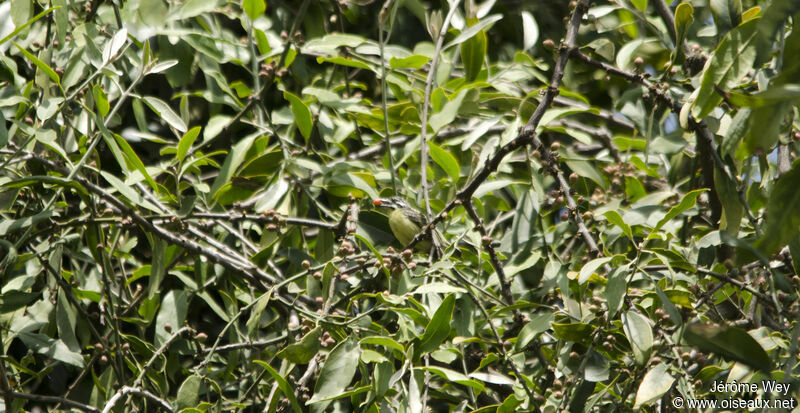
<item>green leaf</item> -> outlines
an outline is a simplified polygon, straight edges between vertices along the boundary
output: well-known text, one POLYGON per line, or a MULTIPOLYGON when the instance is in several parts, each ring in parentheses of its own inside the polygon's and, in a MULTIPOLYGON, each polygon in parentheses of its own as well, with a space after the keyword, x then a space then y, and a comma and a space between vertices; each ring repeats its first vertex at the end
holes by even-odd
POLYGON ((422 369, 433 373, 443 378, 448 381, 472 388, 478 394, 482 393, 485 388, 483 384, 476 380, 472 379, 461 373, 443 367, 433 366, 423 367, 422 369))
POLYGON ((117 134, 112 135, 116 142, 122 150, 128 163, 133 165, 134 168, 140 172, 147 182, 154 190, 158 190, 158 185, 150 175, 139 157, 130 145, 124 138, 117 134))
POLYGON ((33 11, 34 3, 32 0, 11 0, 10 11, 11 22, 15 25, 20 25, 27 21, 31 16, 33 11))
POLYGON ((294 391, 288 381, 266 362, 260 360, 256 360, 253 362, 264 368, 272 377, 277 383, 280 390, 289 401, 295 413, 302 413, 303 411, 294 394, 294 391))
POLYGON ((263 313, 267 306, 272 295, 272 288, 259 297, 251 309, 250 316, 246 324, 247 332, 249 337, 255 337, 263 313))
POLYGON ((578 281, 579 284, 583 284, 588 281, 597 269, 606 264, 615 258, 615 256, 608 256, 594 259, 585 264, 581 269, 579 274, 578 281))
POLYGON ((591 342, 591 338, 592 332, 596 329, 593 326, 585 323, 551 323, 551 327, 553 328, 553 333, 556 338, 568 342, 579 343, 585 345, 591 342))
POLYGON ((65 291, 60 288, 57 295, 56 308, 56 321, 59 338, 63 341, 70 350, 76 352, 80 352, 80 346, 75 333, 77 320, 76 314, 76 310, 67 298, 65 291))
POLYGON ((603 214, 609 222, 613 224, 622 229, 623 233, 633 242, 634 240, 632 231, 630 226, 624 222, 620 214, 615 210, 610 210, 603 214))
POLYGON ((16 335, 23 343, 27 347, 43 355, 55 360, 80 368, 84 368, 84 360, 80 352, 70 350, 63 341, 49 337, 47 335, 22 331, 16 335))
POLYGON ((146 74, 155 74, 166 70, 180 63, 178 60, 172 59, 173 60, 168 60, 157 63, 147 70, 146 74))
POLYGON ((152 110, 171 126, 181 132, 187 132, 187 126, 183 121, 170 107, 167 103, 155 97, 145 96, 142 99, 147 105, 152 110))
POLYGON ((723 215, 720 221, 720 230, 727 230, 730 234, 735 236, 738 233, 741 220, 744 214, 744 207, 739 198, 735 182, 728 178, 727 174, 722 173, 718 168, 714 168, 714 183, 723 211, 723 215))
POLYGON ((0 297, 0 314, 4 314, 12 312, 24 307, 25 307, 38 298, 41 298, 41 293, 32 293, 13 290, 5 291, 0 297))
POLYGON ((529 50, 532 47, 538 42, 539 34, 539 28, 537 23, 534 17, 530 12, 526 11, 522 11, 521 15, 523 26, 523 46, 522 50, 525 51, 529 50))
POLYGON ((526 324, 520 331, 515 344, 514 351, 516 352, 523 351, 525 348, 535 337, 549 329, 550 325, 554 320, 554 313, 550 311, 546 311, 530 315, 531 321, 526 324))
POLYGON ((687 2, 682 2, 675 8, 675 21, 676 41, 672 62, 680 64, 685 60, 685 56, 684 43, 687 37, 688 31, 694 20, 694 10, 691 4, 687 2))
POLYGON ((466 80, 470 82, 474 81, 479 74, 483 65, 487 47, 487 37, 485 31, 479 31, 472 37, 460 45, 460 52, 461 58, 466 74, 466 80))
POLYGON ((603 189, 607 189, 607 184, 603 177, 592 163, 586 161, 565 159, 564 161, 571 170, 582 177, 590 179, 599 185, 603 189))
POLYGON ((703 75, 701 85, 697 92, 697 96, 691 107, 693 117, 700 119, 705 117, 723 100, 717 91, 716 87, 726 90, 736 86, 741 80, 751 70, 756 57, 757 24, 759 19, 753 19, 730 31, 723 39, 706 65, 703 75))
POLYGON ((633 60, 633 56, 639 48, 641 46, 647 41, 652 39, 639 38, 641 39, 633 40, 625 44, 620 48, 615 60, 617 67, 624 69, 627 69, 633 60))
MULTIPOLYGON (((219 0, 189 0, 184 3, 180 9, 180 13, 173 18, 182 19, 188 19, 206 13, 210 12, 216 9, 219 0)), ((160 8, 152 8, 157 11, 160 8)))
POLYGON ((372 336, 361 339, 360 344, 367 344, 380 345, 389 348, 397 350, 401 352, 405 351, 404 346, 393 339, 389 337, 379 336, 372 336))
POLYGON ((423 294, 434 293, 438 294, 457 293, 463 293, 467 291, 466 289, 459 287, 453 285, 448 283, 442 282, 429 282, 421 285, 413 290, 413 294, 423 294))
POLYGON ((127 41, 127 30, 124 28, 115 33, 113 37, 106 43, 103 52, 103 63, 104 65, 108 64, 111 60, 119 51, 124 45, 127 41))
POLYGON ((473 25, 466 29, 453 40, 448 43, 444 46, 443 51, 453 46, 458 45, 466 41, 474 36, 479 32, 485 29, 503 18, 503 16, 499 14, 495 14, 487 17, 481 20, 477 23, 473 25))
POLYGON ((243 0, 242 7, 245 12, 251 21, 253 21, 264 13, 266 9, 266 4, 264 0, 243 0))
POLYGON ((409 68, 414 69, 419 69, 431 60, 429 57, 422 55, 412 55, 405 57, 401 58, 393 57, 389 60, 390 67, 393 69, 409 68))
POLYGON ((685 211, 695 206, 696 202, 698 196, 708 189, 703 188, 701 189, 693 190, 686 194, 678 205, 672 207, 665 216, 657 224, 655 229, 658 230, 666 223, 680 214, 685 211))
POLYGON ((196 139, 199 135, 202 128, 200 126, 196 126, 185 133, 182 137, 179 143, 176 153, 176 159, 182 162, 194 143, 196 139))
POLYGON ((217 177, 212 185, 210 192, 215 195, 220 188, 229 183, 238 168, 244 160, 253 143, 260 134, 252 134, 242 138, 236 143, 234 144, 223 165, 219 172, 217 177))
POLYGON ((23 55, 41 70, 52 80, 58 84, 60 84, 60 78, 58 74, 44 62, 32 54, 15 42, 12 41, 12 45, 13 43, 23 55))
POLYGON ((92 89, 95 104, 99 112, 101 117, 105 118, 110 110, 110 106, 106 95, 101 85, 96 83, 92 89))
POLYGON ((615 267, 608 276, 605 293, 608 306, 608 318, 612 319, 622 306, 623 298, 627 291, 627 285, 628 265, 615 267))
POLYGON ((444 127, 452 123, 455 119, 461 106, 468 89, 465 89, 460 92, 451 100, 445 103, 440 111, 432 115, 428 122, 431 128, 436 133, 444 127))
MULTIPOLYGON (((496 413, 513 413, 518 411, 518 407, 522 404, 524 400, 517 398, 516 394, 512 394, 507 397, 499 407, 497 407, 496 413)), ((473 411, 478 413, 478 410, 473 411)))
POLYGON ((786 102, 797 102, 800 98, 800 85, 796 84, 786 84, 784 85, 774 86, 762 91, 750 95, 736 92, 730 92, 728 99, 733 105, 740 107, 749 107, 756 108, 773 105, 786 102))
POLYGON ((313 121, 311 112, 307 105, 297 96, 288 91, 284 91, 284 99, 290 103, 291 107, 291 111, 294 116, 295 123, 303 136, 307 141, 311 134, 313 125, 313 121))
POLYGON ((128 185, 115 176, 105 171, 100 171, 100 175, 121 195, 133 206, 140 206, 145 204, 145 200, 141 196, 141 195, 128 185))
POLYGON ((728 128, 724 138, 720 146, 721 156, 732 155, 735 151, 738 145, 747 132, 752 110, 748 108, 741 108, 733 118, 728 128))
POLYGON ((327 53, 334 55, 338 55, 338 48, 344 46, 353 48, 366 42, 365 38, 358 35, 347 33, 334 33, 326 35, 321 38, 310 39, 303 48, 303 52, 312 51, 327 53))
MULTIPOLYGON (((53 11, 61 8, 61 6, 55 6, 42 11, 28 21, 21 25, 17 25, 16 28, 0 40, 0 45, 3 44, 33 23, 37 21, 47 14, 53 11)), ((29 0, 21 0, 24 1, 28 1, 29 4, 32 4, 33 2, 29 0)))
POLYGON ((199 394, 203 385, 203 377, 196 375, 190 375, 182 383, 177 393, 175 405, 177 411, 178 410, 198 405, 199 394))
POLYGON ((655 286, 657 294, 662 304, 663 308, 669 316, 671 320, 675 326, 679 326, 683 323, 683 319, 680 313, 677 308, 661 288, 661 287, 657 285, 655 286))
MULTIPOLYGON (((797 59, 784 59, 780 73, 772 80, 771 85, 781 85, 796 81, 800 76, 800 61, 797 59)), ((789 35, 785 40, 785 44, 782 52, 784 56, 796 56, 800 55, 800 30, 796 30, 798 27, 797 21, 800 21, 800 13, 796 12, 792 18, 793 22, 793 29, 789 35)), ((800 12, 800 4, 795 3, 794 7, 800 12)), ((761 24, 767 21, 768 17, 766 15, 762 20, 761 24)), ((780 25, 769 28, 770 30, 779 29, 780 25)), ((770 5, 770 9, 775 6, 778 2, 774 2, 770 5)), ((787 14, 778 18, 785 19, 787 14)), ((759 28, 761 31, 762 27, 760 24, 759 28)), ((760 51, 763 53, 769 51, 760 51)))
POLYGON ((741 362, 753 368, 767 372, 773 369, 773 363, 761 345, 743 329, 736 327, 700 322, 695 322, 687 326, 684 336, 688 343, 705 352, 710 352, 734 361, 741 362))
POLYGON ((541 260, 541 252, 531 248, 521 248, 515 252, 510 261, 506 263, 505 267, 506 275, 507 277, 511 278, 522 271, 532 267, 541 260))
POLYGON ((631 2, 636 8, 637 9, 642 12, 646 10, 648 4, 648 0, 631 0, 631 2))
POLYGON ((766 228, 762 237, 754 244, 765 256, 770 256, 797 237, 800 232, 800 187, 800 161, 795 160, 791 170, 779 178, 771 191, 767 204, 767 219, 766 228))
POLYGON ((450 177, 454 182, 458 181, 460 173, 460 167, 455 157, 447 151, 433 143, 429 142, 430 156, 450 177))
POLYGON ((646 405, 658 399, 666 393, 671 387, 675 379, 668 372, 668 364, 660 363, 646 373, 637 391, 635 400, 634 409, 637 409, 641 406, 646 405))
POLYGON ((724 34, 741 23, 742 5, 741 0, 710 0, 709 5, 717 27, 718 34, 724 34))
POLYGON ((759 152, 763 153, 767 153, 771 151, 778 140, 780 134, 789 130, 790 121, 792 114, 792 106, 791 102, 786 101, 769 106, 754 108, 749 119, 747 132, 744 138, 744 150, 748 156, 759 152))
POLYGON ((7 146, 9 136, 8 135, 8 130, 6 126, 6 121, 5 117, 1 111, 0 112, 0 149, 5 148, 6 144, 7 146))
POLYGON ((317 63, 331 63, 344 66, 358 68, 376 72, 375 70, 364 62, 346 58, 339 56, 334 57, 317 57, 317 63))
POLYGON ((355 336, 351 336, 338 344, 329 354, 327 359, 321 370, 317 380, 314 393, 312 397, 306 404, 316 404, 316 406, 312 406, 312 411, 320 412, 325 411, 330 402, 329 400, 341 394, 351 382, 355 374, 360 359, 361 351, 359 344, 355 336))
POLYGON ((320 347, 319 338, 324 330, 318 326, 312 330, 303 336, 303 337, 299 342, 291 344, 279 351, 276 355, 281 358, 292 362, 296 364, 307 364, 317 353, 320 347))
POLYGON ((345 173, 333 176, 326 184, 327 189, 331 194, 345 198, 351 195, 357 198, 361 198, 366 195, 371 199, 375 199, 379 197, 377 192, 373 186, 374 180, 371 184, 364 179, 365 175, 355 172, 345 173))
MULTIPOLYGON (((33 13, 33 9, 34 5, 33 0, 11 0, 11 7, 9 7, 11 16, 12 27, 14 26, 18 26, 25 23, 29 19, 33 13)), ((4 17, 8 18, 8 14, 4 17)))
POLYGON ((645 365, 649 359, 653 343, 653 338, 652 329, 648 319, 643 315, 633 310, 630 310, 622 314, 622 318, 623 328, 630 344, 637 364, 641 365, 645 365))
POLYGON ((419 339, 419 345, 417 348, 418 355, 427 354, 439 348, 439 347, 450 334, 450 321, 451 321, 455 303, 455 294, 450 294, 441 303, 426 327, 423 335, 419 339))
POLYGON ((157 347, 166 342, 169 337, 184 324, 187 315, 188 305, 188 293, 184 290, 171 290, 165 294, 161 304, 156 319, 155 338, 154 343, 157 347), (169 323, 172 327, 172 331, 168 332, 164 326, 169 323))

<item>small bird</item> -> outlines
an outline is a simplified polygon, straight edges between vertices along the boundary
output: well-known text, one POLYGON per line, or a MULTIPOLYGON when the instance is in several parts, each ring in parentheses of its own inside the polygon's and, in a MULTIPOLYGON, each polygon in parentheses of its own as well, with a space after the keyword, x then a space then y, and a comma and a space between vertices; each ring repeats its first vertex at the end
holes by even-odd
MULTIPOLYGON (((389 215, 389 225, 396 239, 404 246, 408 245, 427 223, 427 220, 421 212, 414 208, 404 199, 397 196, 389 198, 381 198, 373 201, 374 206, 392 209, 389 215)), ((420 241, 416 246, 421 250, 428 251, 430 248, 430 236, 424 240, 420 241)), ((441 246, 441 236, 438 232, 434 230, 434 243, 438 251, 441 246)))

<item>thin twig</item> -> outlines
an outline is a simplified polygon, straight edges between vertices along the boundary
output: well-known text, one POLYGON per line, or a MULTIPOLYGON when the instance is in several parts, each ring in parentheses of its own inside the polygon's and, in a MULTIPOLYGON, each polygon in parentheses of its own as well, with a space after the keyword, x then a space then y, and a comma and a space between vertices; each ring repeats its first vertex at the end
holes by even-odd
MULTIPOLYGON (((106 403, 101 413, 110 413, 115 406, 122 397, 128 395, 134 395, 148 399, 154 402, 162 409, 169 412, 173 412, 174 410, 168 402, 149 392, 142 389, 126 386, 124 386, 114 394, 106 403)), ((97 411, 96 409, 92 411, 97 411)))
MULTIPOLYGON (((226 345, 219 346, 215 349, 215 353, 245 349, 262 348, 285 341, 289 336, 285 333, 278 337, 271 339, 254 341, 250 342, 234 343, 226 345)), ((213 349, 207 348, 202 350, 205 354, 209 352, 213 349)))
MULTIPOLYGON (((4 397, 6 400, 16 398, 51 404, 54 403, 59 403, 74 408, 89 412, 100 413, 100 410, 92 406, 84 404, 68 399, 56 396, 41 395, 11 391, 4 392, 4 397)), ((11 403, 6 404, 6 409, 11 409, 11 403)))
MULTIPOLYGON (((668 33, 674 44, 677 42, 677 34, 676 34, 674 17, 666 2, 663 0, 653 0, 652 3, 656 11, 664 22, 666 26, 668 33)), ((675 47, 682 47, 682 45, 677 45, 676 43, 675 47)))

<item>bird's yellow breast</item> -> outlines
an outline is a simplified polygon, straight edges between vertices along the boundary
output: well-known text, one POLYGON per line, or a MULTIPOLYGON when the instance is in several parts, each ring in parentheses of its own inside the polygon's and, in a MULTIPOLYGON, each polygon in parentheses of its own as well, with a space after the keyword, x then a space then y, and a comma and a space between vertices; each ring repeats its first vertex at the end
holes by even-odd
MULTIPOLYGON (((417 224, 410 220, 402 210, 396 209, 389 214, 389 224, 392 231, 395 236, 402 245, 405 246, 409 244, 421 229, 417 224)), ((430 244, 429 242, 424 241, 417 244, 420 249, 429 248, 430 244), (426 243, 428 247, 425 246, 426 243)))

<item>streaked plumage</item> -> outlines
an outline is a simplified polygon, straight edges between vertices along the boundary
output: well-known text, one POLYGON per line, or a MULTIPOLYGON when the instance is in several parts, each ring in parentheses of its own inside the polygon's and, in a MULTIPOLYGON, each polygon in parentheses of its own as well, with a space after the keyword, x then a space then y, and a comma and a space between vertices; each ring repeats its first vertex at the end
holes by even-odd
MULTIPOLYGON (((394 235, 400 243, 404 246, 408 245, 427 223, 425 216, 419 211, 411 206, 405 199, 395 196, 396 197, 376 199, 373 203, 375 206, 393 209, 389 214, 389 225, 394 235)), ((428 251, 431 245, 429 239, 418 243, 417 248, 421 250, 428 251)), ((441 241, 441 236, 434 230, 434 236, 437 241, 441 241)), ((438 242, 437 248, 441 248, 441 242, 438 242)))

